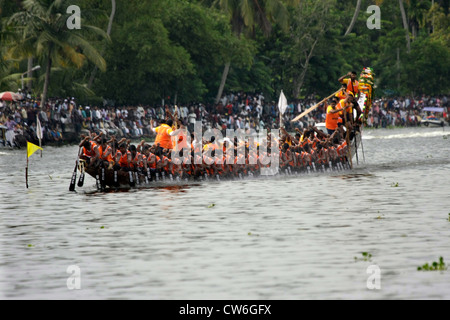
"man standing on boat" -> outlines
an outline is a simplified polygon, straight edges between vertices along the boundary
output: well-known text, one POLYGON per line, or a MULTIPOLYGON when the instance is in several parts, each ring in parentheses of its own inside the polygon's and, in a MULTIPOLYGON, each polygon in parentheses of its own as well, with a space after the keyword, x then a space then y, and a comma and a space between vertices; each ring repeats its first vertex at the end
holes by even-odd
POLYGON ((346 84, 347 86, 347 93, 353 93, 353 96, 357 99, 359 96, 359 82, 355 79, 357 78, 357 74, 354 70, 341 77, 337 80, 342 84, 346 84))
POLYGON ((161 150, 166 149, 172 150, 173 148, 171 133, 173 132, 172 128, 173 122, 170 118, 169 120, 164 121, 161 125, 156 128, 151 127, 152 131, 156 134, 155 145, 157 145, 161 150))

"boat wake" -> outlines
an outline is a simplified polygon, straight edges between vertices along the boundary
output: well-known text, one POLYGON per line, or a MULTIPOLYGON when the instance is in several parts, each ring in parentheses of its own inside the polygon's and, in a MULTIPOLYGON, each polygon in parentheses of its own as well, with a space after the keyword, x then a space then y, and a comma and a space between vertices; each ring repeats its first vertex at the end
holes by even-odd
POLYGON ((402 133, 387 135, 382 135, 377 132, 367 132, 367 131, 363 133, 363 140, 382 139, 388 139, 386 140, 395 139, 409 139, 420 138, 441 137, 450 137, 450 132, 446 131, 418 132, 412 132, 402 133))

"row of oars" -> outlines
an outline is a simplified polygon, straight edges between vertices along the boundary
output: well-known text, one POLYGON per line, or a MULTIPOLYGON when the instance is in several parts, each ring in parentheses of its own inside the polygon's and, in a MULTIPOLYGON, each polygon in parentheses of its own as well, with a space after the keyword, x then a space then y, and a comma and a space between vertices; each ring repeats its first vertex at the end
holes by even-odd
MULTIPOLYGON (((84 184, 85 174, 84 166, 80 166, 80 158, 82 151, 82 146, 79 150, 79 151, 74 170, 72 176, 69 188, 69 191, 75 191, 76 184, 79 187, 83 187, 84 184), (78 183, 76 183, 77 177, 77 171, 80 170, 80 177, 78 181, 78 183)), ((101 176, 97 175, 96 176, 96 185, 98 190, 100 190, 104 191, 105 189, 105 171, 106 171, 105 167, 101 167, 101 176)), ((114 171, 114 181, 117 182, 117 171, 114 171)), ((130 180, 133 185, 133 180, 131 176, 130 175, 130 180)))
MULTIPOLYGON (((72 176, 69 188, 69 191, 75 191, 76 182, 77 178, 77 173, 80 161, 80 157, 82 150, 82 148, 80 148, 79 151, 75 166, 72 176)), ((83 169, 81 169, 80 172, 80 177, 78 181, 78 187, 82 187, 84 185, 84 181, 85 173, 83 169)))

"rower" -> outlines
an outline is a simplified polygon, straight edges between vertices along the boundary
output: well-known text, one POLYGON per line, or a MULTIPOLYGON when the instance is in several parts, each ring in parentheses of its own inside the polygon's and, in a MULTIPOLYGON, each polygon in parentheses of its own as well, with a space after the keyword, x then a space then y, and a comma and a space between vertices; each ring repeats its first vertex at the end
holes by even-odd
POLYGON ((127 145, 126 143, 122 143, 119 145, 119 149, 116 154, 116 161, 115 159, 116 165, 120 170, 125 171, 129 171, 131 166, 130 167, 132 160, 131 152, 127 149, 127 145))
POLYGON ((102 139, 101 137, 100 143, 98 146, 99 156, 100 158, 104 163, 106 165, 111 169, 114 163, 114 162, 112 154, 112 149, 107 140, 104 136, 102 139))
POLYGON ((359 83, 356 79, 358 74, 354 71, 352 71, 343 76, 338 79, 339 82, 347 85, 346 90, 348 94, 353 92, 354 97, 358 97, 359 95, 359 83))
POLYGON ((328 134, 331 135, 337 130, 340 116, 339 115, 339 110, 337 110, 336 106, 337 102, 337 98, 332 98, 330 106, 327 107, 326 112, 326 121, 325 123, 328 134))
POLYGON ((143 169, 144 171, 144 163, 146 159, 143 158, 146 156, 137 151, 137 149, 135 145, 130 145, 129 150, 131 154, 131 161, 130 166, 134 172, 134 181, 136 181, 139 185, 140 183, 139 174, 144 174, 143 169))
POLYGON ((148 151, 147 160, 147 164, 149 171, 151 179, 149 180, 155 180, 160 177, 159 176, 157 173, 157 164, 160 160, 160 158, 156 155, 153 153, 151 148, 149 148, 148 151))
POLYGON ((344 99, 347 97, 347 85, 346 83, 342 83, 342 85, 341 90, 332 98, 336 98, 338 99, 337 101, 344 99))
POLYGON ((83 153, 80 157, 80 159, 82 159, 86 161, 89 166, 90 163, 92 158, 93 159, 99 158, 99 151, 95 142, 91 140, 89 136, 86 136, 81 142, 79 146, 81 148, 83 148, 83 153))

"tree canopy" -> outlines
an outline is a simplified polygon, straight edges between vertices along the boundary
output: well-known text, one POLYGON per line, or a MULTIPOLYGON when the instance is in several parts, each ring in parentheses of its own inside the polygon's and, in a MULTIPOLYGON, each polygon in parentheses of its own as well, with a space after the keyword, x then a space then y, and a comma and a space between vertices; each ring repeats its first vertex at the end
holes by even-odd
POLYGON ((365 67, 372 67, 376 75, 376 95, 448 94, 450 90, 448 75, 450 68, 450 33, 449 0, 406 0, 402 1, 360 0, 160 0, 0 0, 0 89, 5 90, 16 90, 20 87, 21 75, 30 71, 31 63, 41 65, 40 69, 33 72, 32 93, 42 99, 55 96, 76 96, 85 103, 100 103, 104 101, 118 105, 205 102, 214 102, 221 86, 225 92, 231 91, 260 92, 274 101, 282 89, 290 100, 311 95, 325 96, 337 89, 339 77, 351 70, 360 71, 365 67), (81 30, 71 30, 65 24, 72 14, 66 10, 69 5, 79 6, 81 14, 81 30), (378 5, 381 13, 381 29, 368 29, 367 22, 372 13, 365 10, 371 5, 378 5), (228 69, 224 79, 224 64, 228 69))

